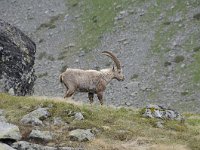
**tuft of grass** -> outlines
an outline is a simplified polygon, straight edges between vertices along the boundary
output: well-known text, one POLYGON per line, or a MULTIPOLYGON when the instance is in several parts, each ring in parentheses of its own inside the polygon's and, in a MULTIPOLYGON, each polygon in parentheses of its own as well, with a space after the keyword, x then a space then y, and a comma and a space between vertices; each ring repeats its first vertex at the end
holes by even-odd
POLYGON ((177 63, 183 62, 185 58, 183 57, 185 56, 179 55, 174 58, 174 62, 177 63))
POLYGON ((56 59, 52 56, 54 55, 47 54, 46 52, 41 52, 38 57, 39 60, 43 60, 41 59, 45 58, 51 61, 54 61, 56 59))
POLYGON ((196 52, 200 51, 200 46, 198 46, 194 48, 193 51, 196 52))
POLYGON ((56 59, 52 56, 54 55, 48 55, 47 58, 48 60, 53 61, 56 59))
POLYGON ((171 65, 171 62, 167 61, 165 63, 164 61, 164 66, 167 67, 171 65))
POLYGON ((41 60, 46 57, 47 57, 47 53, 45 52, 41 52, 38 57, 39 60, 41 60))
POLYGON ((48 76, 48 73, 46 72, 40 74, 38 74, 37 77, 40 78, 47 76, 48 76))
POLYGON ((61 73, 65 71, 68 67, 68 65, 64 65, 64 67, 63 65, 60 71, 61 73))
POLYGON ((197 20, 200 20, 200 13, 198 13, 194 15, 193 18, 197 20))
POLYGON ((46 22, 41 24, 37 29, 38 30, 45 29, 43 28, 52 29, 56 28, 56 22, 64 16, 62 14, 58 14, 58 15, 50 17, 50 19, 46 22))
POLYGON ((189 94, 189 92, 187 91, 185 91, 180 93, 182 94, 180 95, 185 96, 189 94))
POLYGON ((134 74, 131 76, 131 80, 137 79, 139 76, 138 74, 134 74))

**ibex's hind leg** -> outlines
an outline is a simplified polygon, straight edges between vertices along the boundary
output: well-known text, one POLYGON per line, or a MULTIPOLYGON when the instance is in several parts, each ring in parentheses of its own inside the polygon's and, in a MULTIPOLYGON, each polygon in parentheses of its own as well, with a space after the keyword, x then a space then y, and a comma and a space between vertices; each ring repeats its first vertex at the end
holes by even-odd
POLYGON ((89 101, 90 99, 90 104, 92 104, 93 103, 94 93, 90 93, 89 91, 88 95, 89 101))
POLYGON ((103 92, 99 92, 98 91, 97 96, 99 100, 101 105, 103 105, 103 92))
POLYGON ((75 90, 73 87, 69 87, 65 84, 67 90, 66 91, 64 98, 70 97, 74 94, 75 90))
POLYGON ((65 96, 63 97, 65 98, 70 97, 74 94, 75 90, 68 89, 66 92, 65 96))

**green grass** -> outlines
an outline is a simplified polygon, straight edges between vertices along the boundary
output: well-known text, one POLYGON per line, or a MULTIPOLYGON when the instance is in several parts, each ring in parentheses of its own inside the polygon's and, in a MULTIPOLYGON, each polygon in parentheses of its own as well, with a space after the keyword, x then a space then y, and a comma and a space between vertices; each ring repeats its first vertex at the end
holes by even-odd
MULTIPOLYGON (((140 138, 144 138, 144 143, 153 145, 156 144, 180 144, 185 145, 193 149, 199 149, 200 145, 198 141, 200 138, 200 115, 196 114, 185 114, 186 119, 185 122, 163 120, 164 129, 156 128, 157 119, 151 119, 143 118, 140 113, 141 111, 132 109, 124 108, 116 108, 105 106, 91 105, 77 105, 69 103, 62 102, 56 99, 40 99, 29 97, 17 97, 11 96, 4 94, 0 94, 0 109, 4 109, 6 113, 6 118, 11 122, 19 125, 24 134, 31 131, 30 127, 24 126, 19 124, 19 120, 26 114, 38 108, 38 106, 45 107, 51 106, 50 109, 51 117, 45 120, 47 122, 51 122, 54 117, 61 117, 64 121, 68 123, 68 128, 71 129, 81 128, 84 129, 91 129, 97 133, 96 138, 94 142, 88 143, 81 143, 83 145, 89 149, 91 149, 95 147, 101 149, 105 149, 100 146, 98 142, 95 146, 95 142, 96 141, 104 141, 104 146, 109 146, 116 147, 121 142, 125 143, 132 140, 140 138), (75 112, 82 112, 85 119, 81 121, 74 120, 71 114, 75 112), (115 143, 117 145, 112 145, 111 143, 115 143)), ((76 146, 81 144, 77 142, 69 142, 67 137, 68 131, 63 129, 63 133, 58 135, 59 140, 56 142, 64 143, 68 145, 72 145, 76 146)), ((55 132, 59 132, 63 127, 56 128, 58 127, 50 126, 52 127, 44 127, 45 130, 49 129, 55 132)))
POLYGON ((86 52, 88 52, 95 48, 100 42, 102 37, 104 33, 111 32, 114 26, 114 19, 119 12, 129 6, 134 4, 135 0, 122 0, 124 1, 118 0, 84 0, 80 2, 76 0, 70 0, 66 3, 68 4, 74 9, 79 9, 81 14, 80 18, 78 22, 82 26, 81 30, 77 31, 77 40, 76 49, 80 49, 80 48, 86 52), (81 3, 81 6, 79 6, 79 3, 81 3))
POLYGON ((44 72, 44 73, 37 74, 37 77, 40 78, 48 76, 48 72, 44 72))

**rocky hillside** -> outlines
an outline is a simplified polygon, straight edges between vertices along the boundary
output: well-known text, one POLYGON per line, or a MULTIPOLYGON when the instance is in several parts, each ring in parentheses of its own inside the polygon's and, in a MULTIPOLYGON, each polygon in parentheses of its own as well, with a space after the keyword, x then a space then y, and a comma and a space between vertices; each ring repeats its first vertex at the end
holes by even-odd
MULTIPOLYGON (((109 59, 101 55, 101 51, 106 50, 110 50, 114 52, 122 62, 126 80, 123 82, 114 81, 109 85, 105 94, 106 100, 106 104, 118 106, 139 107, 148 103, 156 103, 168 105, 183 111, 188 111, 199 112, 200 100, 199 90, 200 84, 200 44, 200 28, 200 0, 165 0, 161 1, 157 0, 108 0, 81 0, 83 1, 75 0, 47 0, 43 1, 29 0, 0 0, 0 18, 17 27, 23 31, 36 42, 37 47, 35 69, 38 78, 35 83, 35 95, 40 95, 59 97, 64 95, 64 87, 60 85, 58 78, 59 74, 67 67, 75 68, 94 69, 109 67, 113 64, 109 59)), ((78 101, 87 102, 87 94, 77 94, 74 99, 78 101)))
POLYGON ((149 105, 145 108, 138 110, 123 107, 119 108, 110 107, 108 106, 104 107, 97 105, 83 105, 63 102, 65 99, 57 99, 55 98, 49 99, 29 97, 15 97, 4 94, 0 94, 0 150, 30 150, 34 149, 39 150, 122 150, 163 150, 167 149, 182 150, 200 150, 200 145, 199 141, 200 135, 200 115, 187 113, 181 114, 171 109, 162 106, 154 105, 149 105))

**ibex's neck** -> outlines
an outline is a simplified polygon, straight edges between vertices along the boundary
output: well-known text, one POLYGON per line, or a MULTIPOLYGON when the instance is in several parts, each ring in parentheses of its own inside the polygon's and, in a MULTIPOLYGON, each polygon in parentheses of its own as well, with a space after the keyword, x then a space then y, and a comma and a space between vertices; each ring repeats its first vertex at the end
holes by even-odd
POLYGON ((104 69, 100 70, 102 78, 105 80, 106 84, 108 84, 114 77, 114 73, 113 75, 112 69, 104 69))

